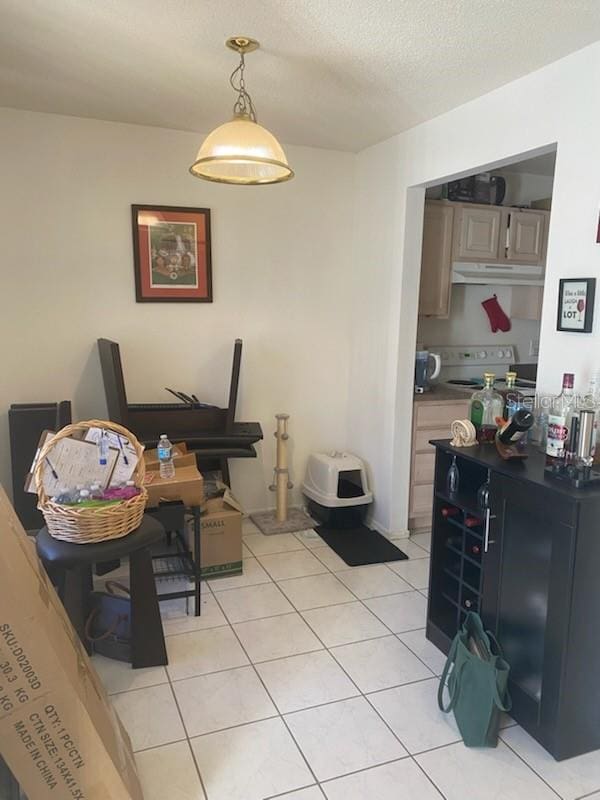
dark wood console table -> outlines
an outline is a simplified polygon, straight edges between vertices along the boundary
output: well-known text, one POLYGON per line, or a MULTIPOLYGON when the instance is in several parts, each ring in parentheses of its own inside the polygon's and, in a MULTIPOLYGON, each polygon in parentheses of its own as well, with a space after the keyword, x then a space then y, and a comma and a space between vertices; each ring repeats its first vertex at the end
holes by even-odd
POLYGON ((600 637, 597 626, 600 615, 600 489, 578 490, 544 477, 544 456, 534 450, 525 462, 507 463, 499 457, 493 444, 456 449, 446 441, 434 441, 436 459, 432 522, 431 566, 426 635, 445 654, 467 610, 479 611, 486 627, 494 632, 512 669, 509 688, 513 701, 512 715, 557 761, 600 748, 600 637), (447 492, 446 476, 455 455, 460 475, 459 491, 451 497, 447 492), (477 489, 489 480, 489 510, 484 512, 478 504, 477 489))

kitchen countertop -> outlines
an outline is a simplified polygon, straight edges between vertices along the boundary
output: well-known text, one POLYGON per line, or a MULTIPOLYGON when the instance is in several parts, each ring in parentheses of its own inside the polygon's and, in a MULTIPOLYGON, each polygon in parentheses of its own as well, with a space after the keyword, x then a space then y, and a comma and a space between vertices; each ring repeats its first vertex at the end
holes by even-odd
POLYGON ((441 384, 434 384, 429 391, 421 394, 414 393, 414 403, 441 402, 461 402, 470 399, 474 389, 467 388, 465 389, 450 389, 441 384))

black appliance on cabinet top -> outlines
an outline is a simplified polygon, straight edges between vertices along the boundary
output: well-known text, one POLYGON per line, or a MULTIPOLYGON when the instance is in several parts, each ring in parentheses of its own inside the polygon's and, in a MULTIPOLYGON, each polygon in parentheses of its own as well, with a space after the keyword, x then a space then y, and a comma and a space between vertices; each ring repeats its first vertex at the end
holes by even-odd
POLYGON ((506 191, 506 182, 503 177, 484 173, 448 182, 447 187, 447 198, 452 201, 496 205, 501 205, 504 199, 506 191))

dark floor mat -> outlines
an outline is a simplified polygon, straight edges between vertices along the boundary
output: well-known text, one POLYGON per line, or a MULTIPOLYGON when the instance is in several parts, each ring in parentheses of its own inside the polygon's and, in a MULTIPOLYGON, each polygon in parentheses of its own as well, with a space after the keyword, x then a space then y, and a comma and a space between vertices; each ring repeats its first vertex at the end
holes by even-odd
POLYGON ((362 525, 352 528, 335 529, 322 525, 315 528, 320 537, 350 566, 357 566, 381 563, 391 561, 406 560, 408 556, 381 534, 362 525))

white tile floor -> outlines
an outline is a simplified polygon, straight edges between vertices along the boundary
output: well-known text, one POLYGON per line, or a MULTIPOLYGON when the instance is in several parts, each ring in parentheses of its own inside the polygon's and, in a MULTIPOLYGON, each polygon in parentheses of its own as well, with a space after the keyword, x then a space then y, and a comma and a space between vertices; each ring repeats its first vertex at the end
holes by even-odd
POLYGON ((504 720, 500 743, 496 750, 465 749, 451 716, 437 710, 436 692, 445 657, 424 637, 429 534, 396 543, 409 554, 409 561, 351 569, 313 532, 266 537, 244 523, 244 575, 212 580, 203 585, 203 617, 185 616, 185 604, 176 600, 162 606, 169 659, 169 667, 133 671, 126 665, 100 658, 93 660, 133 741, 146 800, 443 800, 557 800, 600 800, 600 754, 595 753, 558 763, 509 719, 504 720))

